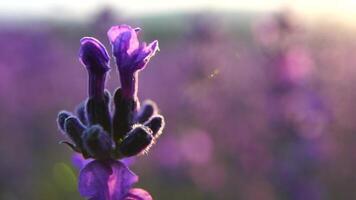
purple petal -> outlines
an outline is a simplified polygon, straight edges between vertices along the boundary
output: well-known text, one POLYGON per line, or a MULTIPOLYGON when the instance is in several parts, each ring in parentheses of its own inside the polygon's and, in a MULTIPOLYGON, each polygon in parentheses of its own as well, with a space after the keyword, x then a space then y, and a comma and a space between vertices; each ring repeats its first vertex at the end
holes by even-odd
POLYGON ((109 200, 108 178, 112 173, 112 171, 110 165, 106 165, 97 161, 92 161, 87 165, 80 171, 79 180, 79 191, 82 196, 85 197, 89 198, 93 200, 109 200))
POLYGON ((92 200, 122 200, 134 183, 138 181, 138 177, 131 171, 122 163, 118 161, 111 161, 101 162, 96 160, 91 162, 82 169, 79 176, 79 183, 78 185, 80 194, 84 197, 88 198, 92 200))
POLYGON ((146 191, 142 189, 138 188, 134 188, 130 190, 123 200, 151 200, 153 199, 150 194, 146 191))
POLYGON ((113 174, 110 178, 108 183, 111 196, 112 196, 112 200, 122 200, 122 199, 132 187, 132 185, 138 181, 138 177, 121 162, 117 161, 116 160, 112 166, 113 170, 113 174))
POLYGON ((104 73, 109 70, 108 64, 109 60, 109 56, 103 44, 98 41, 97 39, 90 37, 85 37, 80 40, 81 45, 79 55, 80 60, 89 70, 100 71, 104 72, 104 73))
POLYGON ((135 60, 135 64, 137 69, 143 69, 146 65, 152 56, 154 56, 157 51, 159 50, 158 42, 159 41, 155 40, 147 46, 146 46, 144 42, 142 48, 138 50, 137 54, 138 54, 135 60))
POLYGON ((104 46, 97 39, 90 37, 85 37, 80 40, 81 45, 80 47, 79 56, 81 63, 85 66, 89 73, 89 97, 101 97, 104 95, 104 91, 106 80, 106 73, 110 70, 109 63, 109 57, 107 52, 104 46))
POLYGON ((114 57, 116 58, 116 62, 120 76, 121 87, 125 98, 136 98, 137 93, 138 75, 137 71, 142 69, 145 67, 149 60, 155 53, 158 49, 158 41, 155 41, 147 45, 144 42, 140 44, 138 40, 137 34, 140 29, 136 28, 134 29, 127 25, 120 25, 111 27, 108 32, 108 36, 112 46, 113 52, 114 57))
POLYGON ((85 166, 92 161, 94 160, 90 158, 89 159, 85 159, 82 155, 83 154, 75 153, 72 156, 72 163, 75 167, 76 168, 79 170, 80 170, 85 166))
POLYGON ((137 31, 135 31, 140 29, 138 28, 134 29, 127 25, 121 25, 117 26, 114 26, 110 28, 108 32, 108 36, 110 41, 114 46, 114 55, 116 56, 124 51, 129 55, 139 47, 139 42, 137 36, 137 31))
MULTIPOLYGON (((80 170, 89 163, 95 159, 90 158, 86 159, 85 159, 82 154, 78 153, 74 153, 71 158, 72 163, 77 170, 80 170)), ((127 158, 120 159, 120 163, 121 162, 125 165, 129 167, 130 166, 136 161, 136 157, 125 157, 127 158)))
POLYGON ((127 25, 121 25, 117 26, 114 26, 109 29, 108 34, 109 39, 113 47, 113 53, 116 58, 116 61, 120 70, 127 70, 132 72, 136 71, 145 67, 149 60, 155 53, 158 49, 158 41, 154 41, 148 45, 143 42, 141 45, 138 40, 137 34, 140 29, 136 28, 134 29, 127 25))

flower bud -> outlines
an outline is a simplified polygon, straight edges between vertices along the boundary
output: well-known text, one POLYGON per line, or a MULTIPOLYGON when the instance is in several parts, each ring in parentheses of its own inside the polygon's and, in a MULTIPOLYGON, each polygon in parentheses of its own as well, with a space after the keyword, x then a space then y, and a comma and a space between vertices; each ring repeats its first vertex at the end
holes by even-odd
POLYGON ((162 133, 163 129, 165 125, 165 121, 163 116, 161 115, 157 115, 153 117, 148 121, 144 124, 144 125, 148 127, 152 130, 152 135, 157 139, 162 133))
POLYGON ((67 118, 64 123, 64 129, 68 136, 74 143, 78 148, 82 149, 82 142, 81 137, 83 133, 83 132, 86 128, 80 121, 77 117, 71 116, 67 118))
POLYGON ((86 125, 88 124, 86 109, 86 101, 81 102, 75 109, 75 112, 78 117, 83 124, 86 125))
POLYGON ((81 39, 81 44, 79 56, 82 63, 88 71, 89 77, 89 98, 99 98, 103 97, 104 93, 106 78, 106 73, 110 70, 109 63, 109 57, 107 52, 105 48, 99 41, 94 38, 89 37, 85 37, 81 39))
POLYGON ((119 148, 120 153, 124 156, 128 157, 136 155, 148 149, 152 143, 153 139, 153 137, 150 131, 147 127, 140 125, 141 126, 137 126, 129 132, 120 145, 119 148))
POLYGON ((127 25, 120 25, 111 27, 108 32, 108 36, 112 46, 113 54, 116 59, 116 63, 119 71, 123 97, 126 98, 137 98, 138 71, 144 68, 150 59, 156 52, 159 49, 157 40, 147 45, 144 41, 141 45, 137 37, 138 28, 134 29, 127 25))
POLYGON ((59 128, 63 131, 65 131, 64 126, 65 120, 69 117, 73 115, 69 112, 65 111, 60 111, 58 114, 57 119, 57 123, 59 128))
POLYGON ((101 42, 94 38, 90 37, 85 37, 80 40, 81 45, 80 47, 79 56, 80 60, 82 63, 87 69, 89 71, 95 74, 104 74, 110 69, 108 65, 109 63, 109 57, 107 52, 104 46, 101 42))
POLYGON ((158 109, 156 103, 150 100, 146 100, 143 104, 139 111, 135 117, 135 122, 142 123, 146 122, 147 121, 155 114, 156 114, 158 109))
POLYGON ((85 130, 84 133, 82 137, 84 149, 94 158, 99 160, 103 160, 110 159, 111 155, 111 151, 113 148, 113 143, 109 135, 100 126, 96 125, 94 125, 85 130))

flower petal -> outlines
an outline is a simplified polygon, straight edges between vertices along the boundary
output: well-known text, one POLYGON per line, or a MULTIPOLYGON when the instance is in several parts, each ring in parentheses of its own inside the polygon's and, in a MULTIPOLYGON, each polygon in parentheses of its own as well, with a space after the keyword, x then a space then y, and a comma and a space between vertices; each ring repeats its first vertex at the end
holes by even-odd
POLYGON ((149 61, 151 57, 155 55, 155 53, 159 50, 158 41, 156 40, 152 42, 147 46, 146 46, 144 42, 142 46, 137 52, 137 56, 135 59, 134 65, 136 66, 136 70, 143 69, 149 61))
POLYGON ((80 40, 81 45, 79 53, 79 56, 80 60, 88 69, 97 73, 104 73, 108 71, 109 69, 108 62, 109 64, 109 56, 104 46, 101 42, 94 38, 90 37, 85 37, 80 40))
MULTIPOLYGON (((84 167, 89 163, 93 161, 95 159, 89 158, 84 158, 82 154, 78 153, 73 153, 72 158, 71 156, 71 161, 74 166, 77 170, 81 170, 84 167)), ((125 157, 127 158, 120 159, 120 163, 121 162, 128 167, 135 163, 136 159, 136 157, 125 157)))
POLYGON ((132 187, 132 185, 138 181, 138 177, 121 162, 117 161, 114 161, 112 165, 113 173, 109 180, 108 184, 112 200, 122 200, 122 199, 132 187))
POLYGON ((138 177, 131 171, 122 163, 118 161, 111 161, 101 162, 96 160, 91 162, 82 169, 79 176, 79 183, 78 185, 80 194, 84 197, 88 198, 92 200, 121 200, 127 193, 134 183, 138 181, 138 177))
POLYGON ((93 160, 94 159, 88 158, 90 159, 85 159, 82 154, 78 153, 75 153, 73 154, 71 159, 72 163, 77 170, 80 170, 93 160))
POLYGON ((150 194, 146 191, 142 189, 138 188, 134 188, 130 190, 123 200, 153 200, 153 199, 150 194))
POLYGON ((93 200, 108 200, 109 198, 109 191, 107 182, 109 177, 112 173, 112 171, 110 165, 106 165, 98 161, 92 161, 87 165, 80 171, 79 180, 79 191, 82 196, 85 197, 89 198, 93 200))
POLYGON ((109 39, 111 43, 114 47, 114 54, 115 56, 121 53, 124 51, 129 55, 135 50, 139 47, 139 42, 137 36, 137 31, 135 31, 140 29, 136 28, 134 29, 127 25, 117 25, 119 26, 114 26, 109 29, 108 34, 109 39))

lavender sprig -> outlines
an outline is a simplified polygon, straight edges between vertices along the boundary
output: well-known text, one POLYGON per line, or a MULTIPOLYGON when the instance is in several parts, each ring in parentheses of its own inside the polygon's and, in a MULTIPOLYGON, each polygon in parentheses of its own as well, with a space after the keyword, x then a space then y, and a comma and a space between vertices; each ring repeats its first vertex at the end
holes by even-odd
POLYGON ((63 142, 75 151, 82 154, 85 159, 94 159, 88 163, 81 169, 79 177, 79 191, 82 196, 92 200, 125 200, 134 199, 149 200, 153 198, 144 190, 131 188, 134 183, 138 181, 138 177, 131 171, 118 159, 139 155, 148 151, 161 134, 165 124, 163 116, 158 114, 157 105, 152 101, 145 101, 141 109, 139 109, 139 101, 137 96, 138 82, 138 71, 143 69, 158 49, 158 42, 154 41, 148 45, 139 42, 137 36, 138 28, 134 29, 127 25, 112 26, 108 33, 109 37, 120 76, 121 87, 116 90, 113 98, 105 88, 107 75, 110 70, 109 63, 110 59, 104 45, 94 38, 88 37, 82 38, 79 56, 81 63, 86 67, 89 77, 88 98, 77 107, 75 114, 65 111, 59 112, 57 120, 59 128, 71 140, 63 142), (115 109, 112 115, 111 108, 111 102, 113 102, 115 109))

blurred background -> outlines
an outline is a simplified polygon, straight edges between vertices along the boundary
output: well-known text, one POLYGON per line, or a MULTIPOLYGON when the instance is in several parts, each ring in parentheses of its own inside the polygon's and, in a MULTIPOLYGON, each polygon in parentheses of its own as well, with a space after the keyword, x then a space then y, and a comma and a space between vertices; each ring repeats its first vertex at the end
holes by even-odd
MULTIPOLYGON (((290 1, 274 0, 268 1, 199 0, 187 2, 181 1, 146 0, 130 1, 97 0, 79 1, 12 0, 0 2, 0 141, 0 200, 72 200, 81 199, 77 191, 77 171, 71 163, 72 152, 65 146, 57 143, 65 138, 57 129, 56 118, 59 109, 71 110, 86 97, 87 73, 78 60, 79 39, 84 36, 97 37, 110 49, 106 34, 109 26, 124 23, 143 28, 141 39, 148 42, 158 38, 161 50, 140 75, 139 95, 142 100, 149 98, 157 101, 162 113, 166 116, 167 126, 164 133, 149 153, 136 159, 131 167, 141 178, 137 186, 147 189, 156 200, 275 200, 311 200, 356 199, 356 133, 356 40, 355 36, 356 2, 351 0, 329 1, 290 1)), ((112 92, 119 84, 117 73, 113 64, 108 86, 112 92)))

